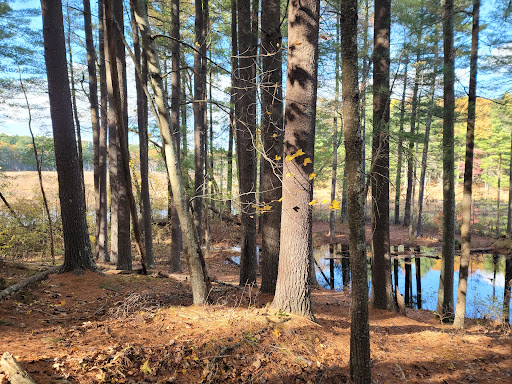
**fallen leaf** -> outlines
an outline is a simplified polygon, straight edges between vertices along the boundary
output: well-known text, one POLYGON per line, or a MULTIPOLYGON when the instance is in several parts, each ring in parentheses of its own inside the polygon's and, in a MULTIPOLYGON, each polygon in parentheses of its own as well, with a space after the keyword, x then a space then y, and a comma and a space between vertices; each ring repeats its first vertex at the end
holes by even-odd
POLYGON ((149 360, 147 360, 140 366, 140 370, 143 374, 148 375, 146 374, 151 374, 152 372, 151 368, 149 364, 149 360))

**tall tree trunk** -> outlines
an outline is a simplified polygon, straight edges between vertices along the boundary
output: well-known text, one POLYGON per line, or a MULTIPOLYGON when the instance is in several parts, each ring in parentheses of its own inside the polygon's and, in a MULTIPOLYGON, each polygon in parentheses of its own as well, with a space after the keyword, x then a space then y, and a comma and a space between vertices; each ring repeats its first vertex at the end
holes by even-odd
MULTIPOLYGON (((115 79, 109 79, 109 74, 113 73, 112 66, 116 65, 116 71, 119 78, 122 115, 123 121, 118 121, 119 117, 113 107, 112 93, 109 92, 109 162, 111 193, 111 260, 116 263, 117 269, 126 270, 132 270, 132 265, 130 231, 130 211, 125 208, 129 206, 128 191, 128 185, 126 185, 122 163, 122 157, 121 138, 118 131, 120 126, 128 127, 127 103, 126 70, 124 47, 121 36, 124 30, 123 13, 122 3, 114 2, 113 7, 113 17, 121 29, 114 28, 112 36, 105 35, 106 40, 107 84, 115 79), (108 39, 115 39, 116 49, 119 53, 117 57, 111 57, 108 48, 108 39)), ((126 150, 128 145, 126 141, 126 150)))
MULTIPOLYGON (((414 178, 414 149, 415 141, 414 136, 416 133, 416 120, 418 113, 418 92, 420 81, 420 73, 421 75, 420 62, 421 58, 419 48, 417 49, 414 79, 414 86, 412 95, 411 116, 411 128, 409 131, 410 136, 409 141, 409 149, 407 152, 407 191, 405 197, 404 222, 404 227, 411 225, 412 217, 412 206, 414 198, 413 188, 414 178)), ((419 35, 418 44, 421 40, 421 32, 419 35)))
POLYGON ((262 61, 261 96, 262 102, 261 107, 262 115, 261 130, 263 138, 264 151, 263 168, 263 189, 262 198, 265 205, 271 207, 269 211, 264 213, 262 217, 262 250, 260 263, 262 276, 261 291, 274 294, 276 285, 279 262, 280 242, 281 210, 282 182, 282 160, 283 142, 284 131, 283 126, 282 77, 282 37, 280 27, 280 0, 262 0, 261 8, 265 10, 266 16, 261 19, 261 45, 262 61))
POLYGON ((196 49, 194 52, 194 101, 193 105, 194 117, 194 172, 195 190, 193 203, 194 211, 194 220, 199 238, 200 243, 202 243, 203 199, 203 192, 205 180, 204 169, 205 155, 204 151, 205 145, 204 141, 205 135, 206 124, 203 111, 205 85, 203 81, 202 71, 203 67, 202 47, 206 44, 203 31, 205 26, 203 7, 203 0, 195 0, 195 31, 196 49))
MULTIPOLYGON (((126 105, 123 106, 122 78, 118 71, 124 66, 116 65, 110 65, 110 76, 107 84, 111 106, 117 117, 117 136, 119 140, 120 156, 120 164, 122 181, 126 188, 125 193, 126 193, 129 206, 129 213, 128 218, 132 217, 134 235, 137 249, 141 257, 142 269, 143 274, 147 274, 146 262, 142 245, 138 221, 137 209, 132 187, 130 171, 130 157, 128 149, 128 131, 124 115, 126 109, 126 105)), ((115 15, 115 0, 107 0, 105 3, 105 29, 107 36, 115 37, 116 35, 121 39, 122 44, 124 40, 124 36, 118 36, 122 32, 122 28, 117 21, 115 15)), ((118 64, 124 62, 124 46, 120 47, 118 43, 114 38, 110 38, 107 42, 108 53, 112 64, 114 61, 118 64)), ((117 269, 131 269, 131 255, 128 260, 119 256, 117 269)))
MULTIPOLYGON (((412 192, 413 190, 414 174, 414 151, 415 141, 414 136, 416 132, 416 121, 418 113, 418 95, 421 71, 421 48, 423 32, 423 17, 424 13, 420 12, 418 25, 419 25, 416 42, 416 56, 414 84, 411 108, 410 130, 409 147, 407 154, 407 185, 403 224, 406 228, 411 225, 413 213, 411 208, 413 204, 414 195, 412 192)), ((423 8, 423 0, 421 3, 421 8, 423 8)))
POLYGON ((505 258, 505 283, 504 290, 503 313, 503 318, 505 323, 510 323, 510 303, 511 299, 512 281, 512 258, 505 258))
POLYGON ((470 258, 471 238, 471 213, 473 165, 474 136, 475 126, 476 97, 477 77, 478 40, 479 30, 479 16, 480 0, 473 0, 473 9, 472 37, 470 67, 470 81, 468 99, 468 114, 466 140, 466 149, 462 211, 461 242, 461 251, 459 277, 456 309, 454 323, 454 327, 460 329, 464 328, 464 324, 466 308, 467 286, 467 282, 470 258))
MULTIPOLYGON (((402 168, 403 150, 403 132, 405 116, 405 101, 407 88, 408 70, 408 65, 409 61, 407 56, 405 60, 404 77, 402 96, 400 112, 399 125, 397 159, 397 166, 395 182, 395 193, 394 216, 394 224, 400 224, 400 207, 401 185, 402 168)), ((406 46, 404 45, 405 55, 409 55, 408 54, 406 46)))
POLYGON ((134 52, 137 65, 141 65, 142 79, 135 76, 135 80, 137 99, 138 130, 139 134, 140 162, 140 193, 142 224, 144 239, 145 261, 148 268, 155 268, 153 249, 152 228, 152 213, 149 190, 149 170, 148 139, 148 101, 142 87, 147 85, 147 58, 143 52, 141 56, 141 50, 139 36, 134 14, 133 4, 130 4, 131 12, 131 20, 133 40, 134 52))
POLYGON ((63 271, 70 271, 87 269, 96 270, 96 266, 92 254, 86 218, 85 198, 80 178, 80 169, 73 125, 73 114, 71 106, 71 97, 67 72, 66 49, 63 22, 62 4, 60 0, 41 0, 42 12, 45 61, 48 81, 48 89, 54 141, 55 157, 58 175, 59 194, 65 250, 63 271))
POLYGON ((96 221, 95 230, 95 240, 94 257, 99 260, 101 247, 100 242, 102 226, 107 224, 102 221, 107 219, 101 215, 101 203, 100 184, 101 180, 100 167, 100 118, 98 100, 98 94, 96 64, 96 52, 93 39, 92 24, 91 8, 89 0, 83 0, 84 16, 84 27, 86 39, 87 58, 89 93, 89 98, 91 117, 91 122, 93 137, 94 188, 96 221))
MULTIPOLYGON (((177 150, 176 154, 178 162, 178 167, 181 167, 180 144, 180 101, 181 89, 180 58, 180 31, 179 26, 180 4, 180 0, 172 0, 171 5, 171 35, 173 39, 171 42, 171 49, 172 55, 171 60, 172 64, 171 83, 171 126, 177 150)), ((172 238, 170 263, 169 270, 172 272, 181 272, 181 259, 182 241, 181 228, 177 211, 175 200, 173 196, 172 209, 171 234, 172 238)))
POLYGON ((250 54, 254 51, 251 27, 251 13, 250 0, 237 0, 238 15, 239 79, 237 83, 236 117, 237 121, 237 149, 239 177, 239 188, 241 203, 241 246, 240 281, 241 285, 256 283, 257 264, 256 253, 256 221, 253 207, 256 203, 256 152, 254 139, 256 132, 256 90, 253 67, 255 58, 250 54))
POLYGON ((501 227, 500 221, 501 217, 500 210, 500 205, 501 197, 500 199, 501 187, 501 174, 502 156, 500 152, 499 156, 498 167, 498 171, 497 192, 497 206, 496 211, 497 211, 496 232, 496 238, 498 238, 500 234, 500 225, 501 227))
POLYGON ((230 126, 228 150, 228 163, 227 186, 227 192, 228 196, 227 205, 228 212, 231 213, 232 209, 232 191, 233 169, 233 142, 236 131, 236 112, 235 114, 237 88, 238 68, 238 48, 237 25, 237 5, 236 0, 231 0, 231 78, 230 101, 230 126))
MULTIPOLYGON (((366 125, 367 121, 366 116, 367 92, 369 73, 371 67, 370 63, 371 59, 370 48, 370 42, 368 36, 368 31, 370 19, 369 7, 369 0, 365 0, 364 10, 363 33, 363 52, 362 81, 361 88, 362 90, 361 101, 362 133, 363 144, 362 153, 362 161, 363 171, 366 172, 366 152, 365 148, 366 138, 366 125)), ((342 212, 343 222, 346 222, 344 213, 342 212)), ((361 182, 365 185, 365 178, 361 178, 361 182)))
POLYGON ((137 0, 135 10, 136 21, 140 29, 144 47, 148 58, 148 66, 151 73, 151 82, 153 87, 156 107, 158 111, 158 122, 165 152, 166 165, 170 180, 183 235, 183 244, 189 271, 194 304, 199 305, 206 301, 210 283, 205 262, 192 216, 189 210, 180 169, 176 166, 177 162, 177 150, 174 145, 170 123, 170 117, 166 95, 163 91, 163 83, 158 56, 152 35, 144 0, 137 0))
POLYGON ((455 103, 454 90, 455 70, 454 63, 455 59, 453 18, 454 8, 454 0, 444 0, 443 11, 443 36, 444 58, 443 72, 444 90, 443 127, 443 239, 441 269, 436 313, 444 321, 453 319, 454 311, 453 297, 454 263, 455 218, 454 151, 454 117, 455 103))
POLYGON ((207 89, 207 50, 208 44, 207 39, 209 32, 209 4, 208 0, 203 0, 203 4, 202 8, 203 12, 203 20, 202 39, 205 43, 200 48, 202 60, 201 71, 201 78, 203 95, 201 99, 205 101, 201 104, 201 112, 203 116, 203 125, 204 123, 203 135, 204 153, 203 151, 204 169, 204 181, 203 185, 204 207, 205 254, 205 258, 209 256, 210 227, 209 224, 210 215, 209 208, 211 200, 208 188, 211 178, 211 170, 209 169, 208 144, 208 129, 207 100, 208 96, 207 89))
POLYGON ((367 265, 365 233, 365 208, 364 177, 363 159, 362 155, 364 143, 359 117, 359 108, 357 42, 357 0, 341 0, 341 48, 342 70, 342 90, 344 125, 346 158, 345 165, 347 172, 348 218, 350 237, 350 265, 352 277, 351 324, 350 349, 350 375, 352 380, 357 383, 366 384, 371 382, 369 329, 367 265))
POLYGON ((281 227, 279 269, 275 295, 272 306, 288 312, 292 312, 308 318, 313 318, 310 292, 309 277, 311 258, 311 231, 312 207, 308 204, 312 201, 313 189, 314 140, 315 130, 318 60, 318 41, 320 0, 305 0, 300 3, 296 2, 289 2, 288 25, 288 39, 291 43, 288 52, 286 95, 284 151, 282 216, 281 227))
MULTIPOLYGON (((339 74, 340 58, 340 28, 339 17, 336 18, 336 47, 335 70, 335 80, 334 111, 333 123, 332 140, 332 148, 333 152, 332 159, 331 188, 331 202, 335 200, 336 195, 337 173, 338 151, 338 120, 339 108, 338 104, 339 96, 339 88, 340 78, 339 74)), ((329 216, 329 233, 331 245, 331 250, 332 250, 335 231, 335 210, 331 209, 329 216)))
POLYGON ((108 127, 107 112, 107 99, 106 72, 104 40, 104 4, 103 0, 98 0, 98 24, 99 46, 99 61, 98 65, 100 85, 100 121, 98 139, 98 164, 99 192, 99 212, 97 211, 96 221, 99 228, 97 229, 96 258, 103 262, 110 262, 110 255, 108 251, 107 199, 107 133, 108 127))
POLYGON ((374 308, 394 310, 394 306, 391 276, 391 264, 389 230, 389 121, 390 113, 389 109, 390 99, 389 74, 390 56, 390 16, 391 4, 390 0, 375 0, 375 20, 373 84, 374 93, 373 108, 373 134, 372 153, 373 169, 371 181, 372 185, 372 225, 373 231, 372 246, 373 250, 371 303, 374 308))
POLYGON ((71 88, 72 103, 73 109, 73 114, 75 122, 76 133, 77 139, 77 144, 79 164, 81 168, 81 179, 85 195, 84 165, 83 167, 83 154, 80 123, 78 113, 77 103, 76 99, 75 78, 74 80, 73 54, 71 42, 71 18, 70 14, 69 1, 67 1, 67 21, 68 33, 67 37, 69 60, 69 72, 71 88))
POLYGON ((430 133, 433 111, 435 104, 435 92, 437 73, 438 69, 437 66, 439 50, 437 40, 434 47, 434 58, 431 83, 429 94, 429 105, 427 113, 424 138, 424 143, 422 157, 420 180, 419 184, 418 207, 418 216, 416 230, 416 236, 420 238, 421 234, 422 218, 424 194, 426 175, 428 151, 429 147, 430 133))

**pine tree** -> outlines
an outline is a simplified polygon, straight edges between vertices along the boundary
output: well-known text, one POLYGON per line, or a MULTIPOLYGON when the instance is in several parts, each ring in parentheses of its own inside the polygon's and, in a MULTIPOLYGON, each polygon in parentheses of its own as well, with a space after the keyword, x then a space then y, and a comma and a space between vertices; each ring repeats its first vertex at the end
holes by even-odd
POLYGON ((65 250, 63 271, 74 271, 86 269, 96 270, 96 265, 93 259, 86 219, 85 194, 82 187, 76 142, 73 126, 73 113, 71 107, 71 96, 67 71, 66 51, 63 21, 62 4, 60 0, 41 0, 42 10, 45 60, 48 80, 48 90, 54 140, 54 146, 59 186, 59 194, 65 250))
POLYGON ((278 276, 275 295, 272 306, 287 312, 292 312, 308 318, 313 318, 311 303, 309 276, 310 272, 312 236, 311 230, 312 212, 310 203, 312 199, 315 125, 318 63, 318 41, 320 0, 307 0, 300 2, 290 2, 288 14, 288 37, 289 43, 288 54, 285 114, 286 118, 284 144, 283 189, 280 250, 278 276))

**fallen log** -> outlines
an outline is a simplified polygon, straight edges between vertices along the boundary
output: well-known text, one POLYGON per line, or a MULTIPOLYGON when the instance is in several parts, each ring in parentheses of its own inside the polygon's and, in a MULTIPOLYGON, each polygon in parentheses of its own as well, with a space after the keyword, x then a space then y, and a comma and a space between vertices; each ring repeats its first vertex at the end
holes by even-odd
POLYGON ((237 267, 240 267, 240 264, 235 261, 229 257, 226 257, 225 259, 227 263, 237 267))
POLYGON ((62 265, 54 266, 40 273, 34 275, 20 282, 5 289, 0 292, 0 300, 25 287, 29 285, 40 281, 46 278, 50 274, 58 272, 62 265))
POLYGON ((12 355, 11 353, 5 352, 2 357, 0 361, 0 369, 5 373, 11 384, 37 384, 20 365, 12 355))

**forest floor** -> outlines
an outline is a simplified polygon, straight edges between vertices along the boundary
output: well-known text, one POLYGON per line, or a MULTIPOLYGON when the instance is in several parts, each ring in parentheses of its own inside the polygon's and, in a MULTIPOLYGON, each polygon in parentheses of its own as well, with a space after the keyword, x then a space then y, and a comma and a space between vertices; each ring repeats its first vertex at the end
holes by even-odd
MULTIPOLYGON (((16 293, 0 303, 0 354, 10 351, 37 383, 250 383, 349 383, 350 297, 347 292, 335 292, 320 288, 312 290, 313 307, 317 323, 269 308, 272 297, 258 292, 256 288, 238 288, 238 267, 225 259, 234 255, 232 249, 233 225, 214 233, 215 241, 207 261, 212 279, 232 285, 213 283, 208 306, 192 306, 192 297, 186 274, 153 273, 148 276, 118 273, 109 265, 101 265, 103 274, 88 272, 80 276, 72 274, 54 274, 36 285, 16 293)), ((373 383, 512 383, 512 333, 509 327, 491 321, 468 319, 466 330, 458 331, 434 318, 431 311, 407 309, 406 316, 379 310, 370 310, 370 333, 373 383)), ((0 265, 0 275, 9 286, 44 268, 39 261, 12 262, 4 260, 0 265)), ((316 223, 315 228, 317 244, 326 242, 324 223, 316 223)), ((392 226, 392 242, 399 242, 408 238, 399 227, 392 226)), ((438 241, 435 235, 423 239, 432 245, 438 241)), ((492 239, 482 239, 478 246, 488 246, 492 239)), ((0 384, 8 382, 0 371, 0 384)), ((346 236, 343 226, 338 236, 346 236)))

